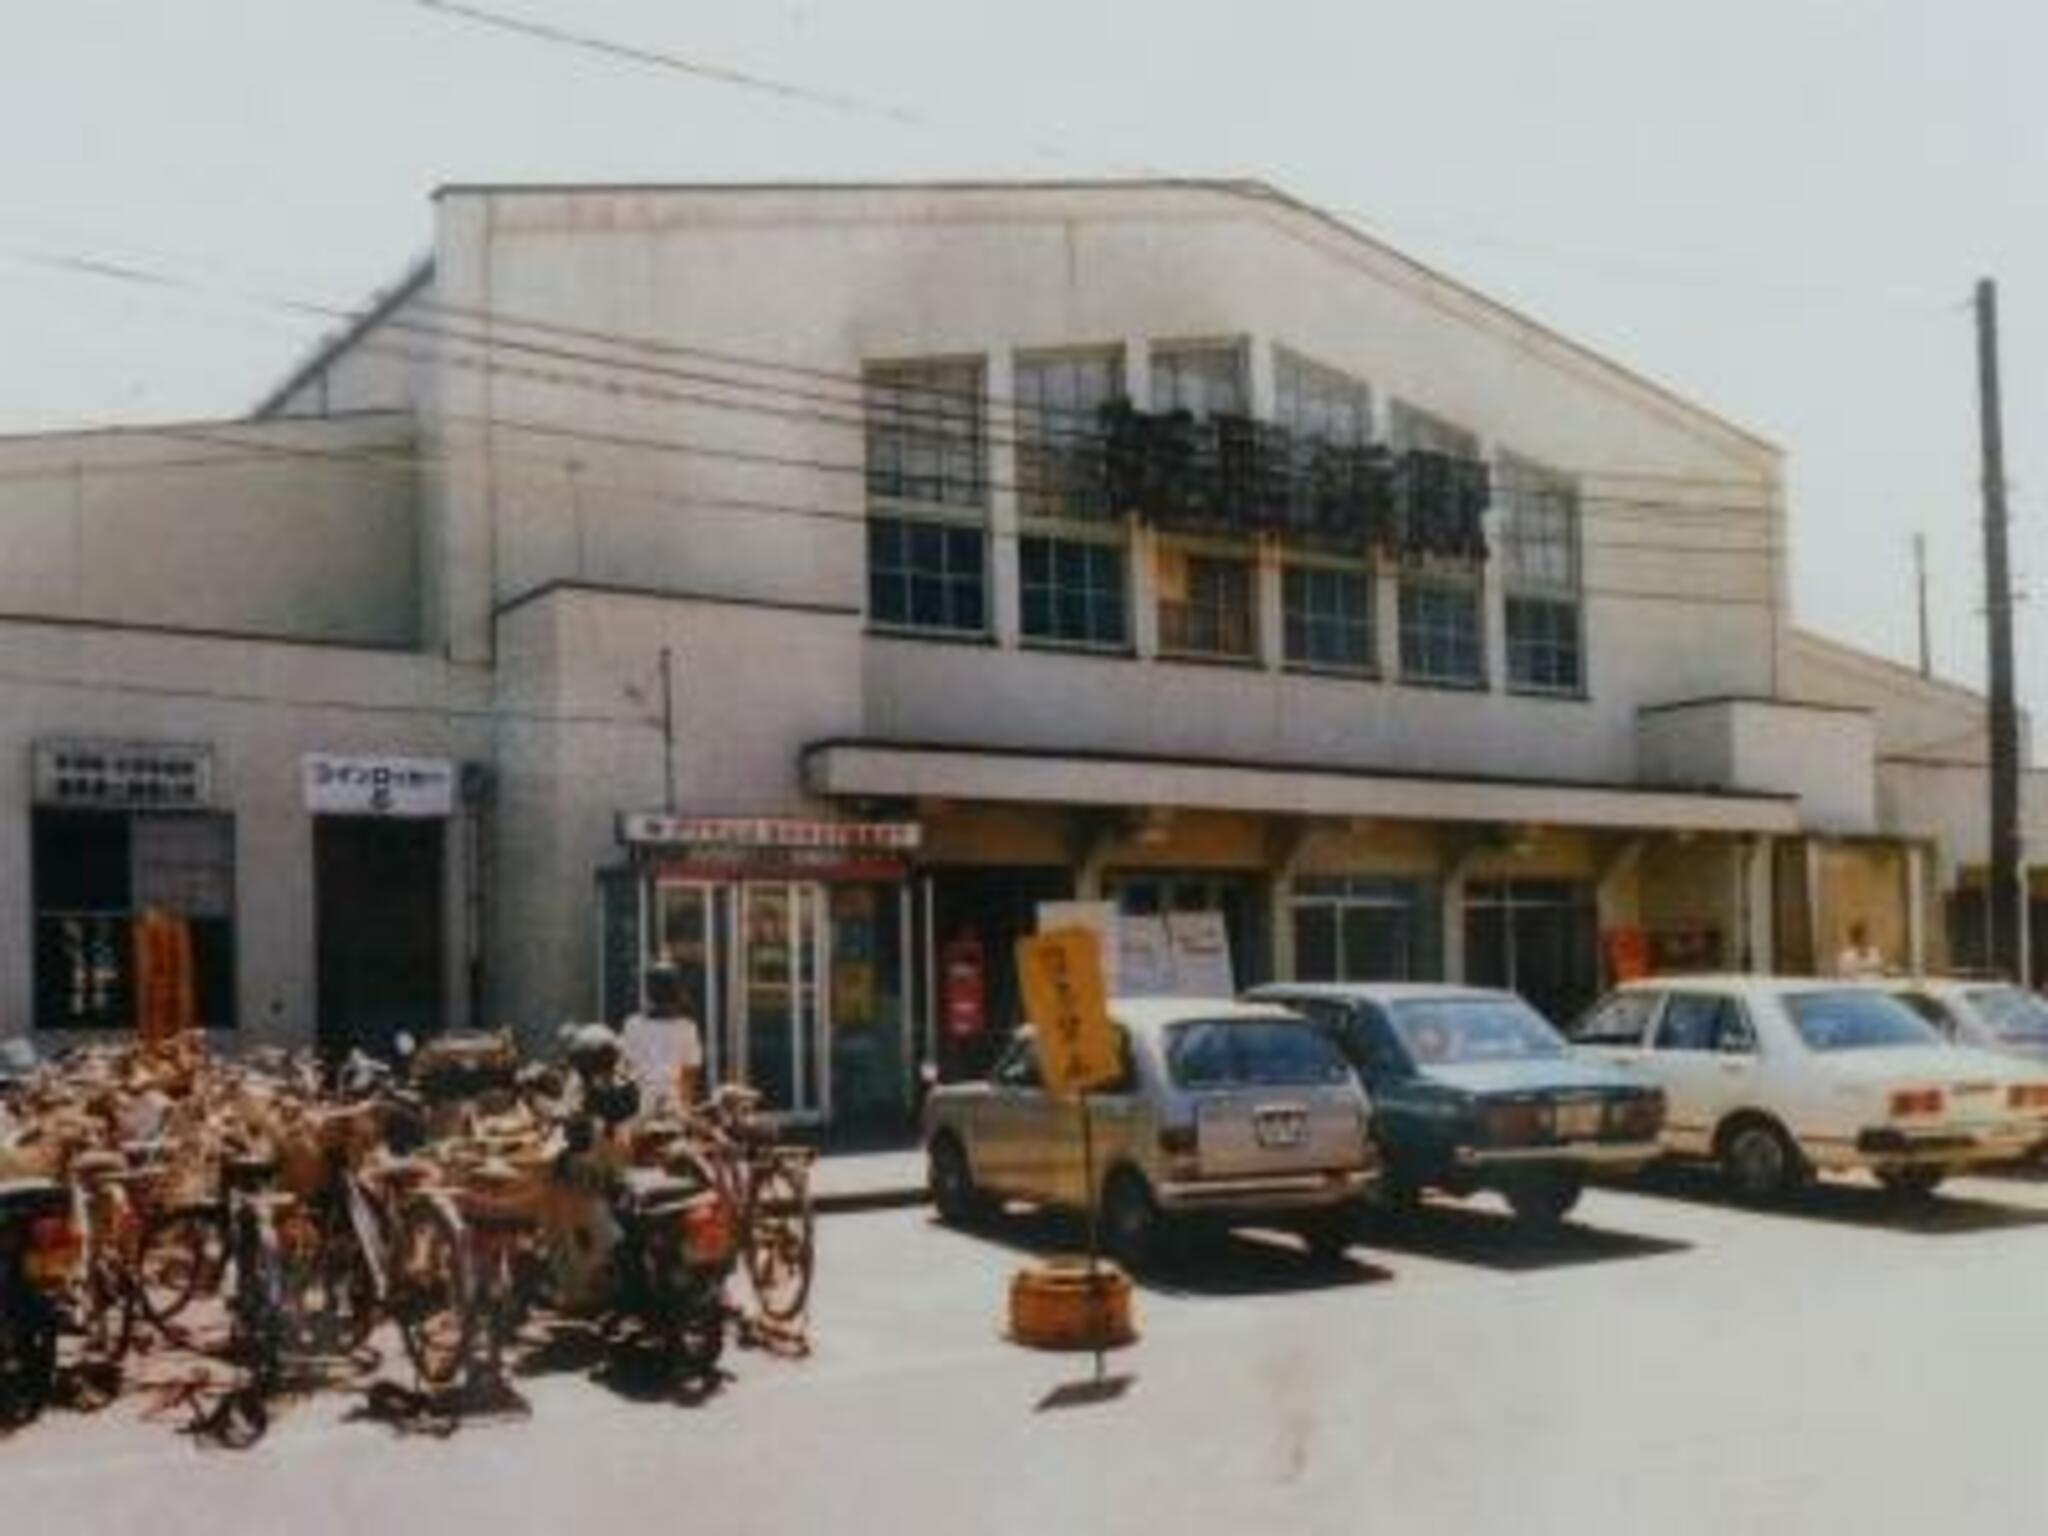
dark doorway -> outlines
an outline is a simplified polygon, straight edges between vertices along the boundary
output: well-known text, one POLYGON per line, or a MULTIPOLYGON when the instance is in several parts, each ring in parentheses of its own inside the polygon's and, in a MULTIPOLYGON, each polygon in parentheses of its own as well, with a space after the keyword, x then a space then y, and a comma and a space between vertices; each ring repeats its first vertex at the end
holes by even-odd
POLYGON ((387 1058, 400 1030, 422 1039, 440 1029, 443 1021, 443 825, 442 821, 318 816, 314 822, 317 946, 317 1042, 321 1055, 335 1060, 355 1047, 387 1058))
POLYGON ((1016 939, 1036 931, 1037 907, 1041 902, 1071 899, 1073 879, 1066 869, 1046 867, 936 869, 932 876, 934 967, 937 990, 935 1058, 942 1079, 951 1080, 984 1074, 1021 1020, 1022 1008, 1014 961, 1016 939))
POLYGON ((1576 882, 1540 880, 1502 880, 1467 884, 1465 905, 1466 979, 1475 984, 1515 990, 1556 1025, 1567 1025, 1594 1000, 1598 989, 1596 913, 1592 887, 1576 882))

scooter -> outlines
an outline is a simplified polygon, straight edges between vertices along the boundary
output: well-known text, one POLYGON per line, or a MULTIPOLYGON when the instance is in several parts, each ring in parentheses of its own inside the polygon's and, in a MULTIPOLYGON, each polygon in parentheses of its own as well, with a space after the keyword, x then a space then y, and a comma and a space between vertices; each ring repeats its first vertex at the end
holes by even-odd
POLYGON ((52 1396, 56 1373, 58 1333, 63 1320, 63 1295, 82 1259, 82 1239, 74 1221, 72 1193, 62 1185, 50 1180, 19 1179, 0 1182, 0 1429, 17 1427, 36 1418, 52 1396))

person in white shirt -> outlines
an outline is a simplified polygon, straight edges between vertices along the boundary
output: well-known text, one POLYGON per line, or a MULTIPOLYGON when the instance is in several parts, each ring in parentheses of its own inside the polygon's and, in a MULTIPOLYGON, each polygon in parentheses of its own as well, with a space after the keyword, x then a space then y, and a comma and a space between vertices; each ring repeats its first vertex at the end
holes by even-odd
POLYGON ((699 1025, 688 1014, 686 991, 681 973, 674 965, 664 961, 650 965, 644 977, 645 1008, 626 1019, 621 1031, 621 1050, 639 1085, 647 1108, 688 1106, 696 1101, 703 1068, 703 1045, 699 1025))
POLYGON ((1870 942, 1866 924, 1859 920, 1851 923, 1848 932, 1848 943, 1836 960, 1836 975, 1846 978, 1863 978, 1883 976, 1888 968, 1882 951, 1870 942))

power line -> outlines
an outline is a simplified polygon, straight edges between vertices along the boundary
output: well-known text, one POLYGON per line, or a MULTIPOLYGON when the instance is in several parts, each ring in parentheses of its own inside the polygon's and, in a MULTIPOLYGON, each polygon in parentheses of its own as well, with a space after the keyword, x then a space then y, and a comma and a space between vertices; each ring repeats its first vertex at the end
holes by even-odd
MULTIPOLYGON (((414 7, 470 24, 604 59, 763 94, 774 98, 951 137, 966 129, 986 132, 986 123, 947 122, 924 112, 868 97, 799 84, 770 75, 709 62, 676 51, 629 43, 459 0, 404 0, 414 7)), ((1759 294, 1784 300, 1837 299, 1930 314, 1949 308, 1953 301, 1925 295, 1716 273, 1637 256, 1563 247, 1381 212, 1370 215, 1332 203, 1328 210, 1364 229, 1386 220, 1420 236, 1554 262, 1574 263, 1642 281, 1759 294)), ((1036 155, 1065 163, 1105 164, 1099 155, 1078 153, 1045 139, 1023 141, 1036 155)), ((1191 179, 1151 163, 1109 164, 1115 174, 1168 181, 1191 179)))
MULTIPOLYGON (((811 406, 854 406, 852 399, 657 363, 617 358, 561 346, 425 324, 394 313, 378 320, 377 327, 489 352, 502 350, 562 361, 805 402, 796 406, 751 403, 698 392, 621 381, 571 369, 545 369, 488 358, 483 361, 440 350, 406 349, 368 334, 355 338, 352 347, 421 362, 434 362, 557 386, 734 412, 808 420, 864 432, 878 419, 927 423, 931 413, 883 404, 878 412, 869 377, 801 367, 729 352, 714 354, 728 364, 797 373, 862 391, 861 415, 838 415, 811 406)), ((224 291, 156 270, 90 257, 7 251, 13 259, 109 280, 206 293, 224 291)), ((1670 502, 1646 497, 1606 496, 1580 488, 1575 499, 1583 505, 1641 509, 1654 519, 1750 516, 1767 522, 1777 518, 1777 509, 1767 503, 1670 502)), ((992 428, 984 407, 1004 404, 1043 415, 1034 403, 980 394, 952 397, 939 390, 920 391, 933 398, 955 398, 974 409, 984 446, 1043 447, 1065 441, 1101 442, 1101 428, 1051 429, 1041 436, 992 428)), ((1547 473, 1567 479, 1765 490, 1757 481, 1675 475, 1656 471, 1576 470, 1559 467, 1547 473)), ((353 324, 362 321, 363 313, 304 299, 225 291, 230 299, 353 324)), ((428 305, 445 314, 523 329, 570 330, 482 311, 428 305)), ((705 352, 685 344, 605 335, 606 343, 673 355, 705 352)), ((1515 470, 1496 473, 1514 495, 1515 470)), ((1528 483, 1547 488, 1551 481, 1541 472, 1528 483)), ((1017 490, 1023 487, 990 481, 992 490, 1017 490)), ((829 468, 816 462, 781 467, 829 468)))
MULTIPOLYGON (((555 476, 500 472, 500 479, 538 487, 557 495, 570 490, 569 518, 580 516, 582 499, 587 496, 671 506, 694 512, 730 511, 779 516, 865 528, 870 519, 865 509, 825 507, 807 503, 775 502, 734 497, 689 497, 653 488, 577 479, 571 487, 555 476)), ((1775 599, 1722 592, 1705 592, 1583 583, 1574 590, 1581 596, 1716 606, 1775 607, 1775 599)), ((422 455, 409 462, 356 460, 351 449, 331 450, 293 445, 280 450, 294 458, 337 459, 371 470, 418 482, 434 469, 465 463, 460 457, 422 455)), ((218 430, 199 428, 142 429, 174 438, 246 449, 258 446, 218 430)), ((549 466, 560 465, 564 477, 570 473, 569 461, 548 459, 549 466)))

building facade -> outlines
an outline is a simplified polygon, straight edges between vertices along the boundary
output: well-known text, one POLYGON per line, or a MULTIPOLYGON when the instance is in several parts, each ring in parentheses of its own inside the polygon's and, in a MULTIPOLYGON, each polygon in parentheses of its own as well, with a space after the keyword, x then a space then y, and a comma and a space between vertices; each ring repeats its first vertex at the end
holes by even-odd
POLYGON ((1307 207, 1254 183, 445 189, 430 260, 241 421, 0 443, 0 505, 18 529, 0 573, 0 1028, 116 1024, 128 1001, 123 926, 153 907, 191 920, 207 1023, 329 1049, 430 1021, 506 1021, 537 1041, 561 1020, 629 1011, 651 955, 686 969, 719 1072, 752 1078, 787 1115, 850 1128, 900 1126, 921 1064, 972 1071, 1017 1018, 1010 949, 1047 901, 1106 901, 1225 946, 1232 978, 1446 976, 1513 986, 1563 1017, 1620 967, 1824 965, 1859 920, 1904 964, 1939 959, 1962 864, 1908 761, 1909 717, 1967 711, 1936 684, 1918 692, 1791 625, 1778 449, 1307 207))

